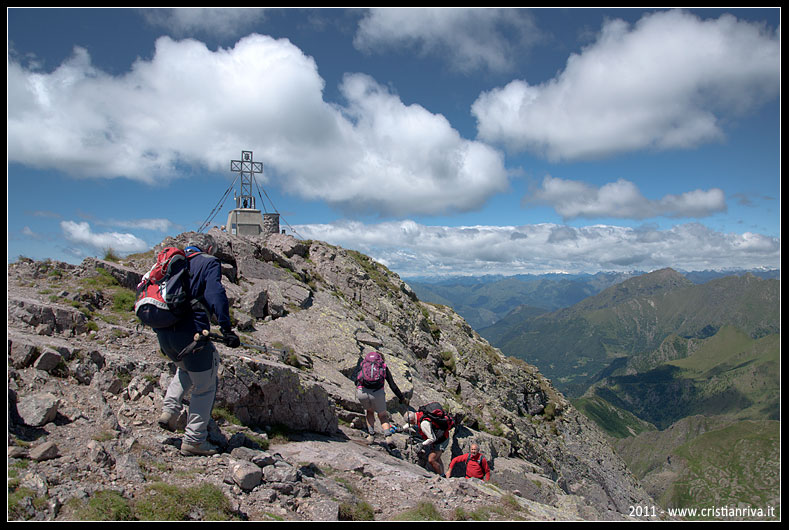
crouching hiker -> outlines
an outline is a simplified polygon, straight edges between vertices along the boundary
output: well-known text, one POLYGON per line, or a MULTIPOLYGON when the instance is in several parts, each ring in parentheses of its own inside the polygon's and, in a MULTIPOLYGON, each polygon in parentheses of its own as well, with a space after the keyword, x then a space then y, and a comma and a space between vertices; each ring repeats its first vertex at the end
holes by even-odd
POLYGON ((389 443, 391 435, 397 432, 397 428, 390 424, 389 415, 386 409, 386 404, 384 384, 386 381, 401 403, 406 403, 405 398, 395 383, 393 378, 384 361, 383 355, 376 351, 371 351, 359 360, 352 376, 356 382, 357 388, 356 396, 366 413, 366 422, 368 434, 367 441, 372 443, 375 432, 375 418, 377 413, 387 443, 389 443))
POLYGON ((445 476, 450 479, 454 466, 460 463, 465 463, 465 478, 477 478, 488 482, 490 478, 490 469, 487 460, 480 452, 478 444, 474 443, 470 446, 469 453, 463 454, 456 457, 452 460, 445 476))
POLYGON ((405 416, 408 423, 402 429, 412 429, 422 438, 421 449, 427 452, 427 462, 438 475, 444 475, 443 465, 441 458, 449 443, 450 430, 454 427, 454 419, 444 411, 439 403, 431 403, 418 408, 418 412, 408 411, 405 416))
POLYGON ((188 262, 188 297, 201 303, 193 305, 189 314, 171 326, 155 329, 162 352, 175 363, 177 370, 166 391, 161 415, 158 422, 161 427, 173 431, 182 409, 182 400, 187 390, 192 390, 187 423, 181 447, 181 454, 185 456, 199 455, 206 456, 219 453, 218 448, 208 441, 208 428, 217 388, 217 376, 220 359, 216 347, 209 340, 195 341, 195 335, 210 328, 210 312, 216 316, 227 346, 234 348, 240 345, 239 337, 232 331, 228 300, 221 279, 221 268, 219 260, 213 256, 217 246, 213 237, 207 234, 195 234, 184 251, 188 262), (181 358, 181 353, 188 350, 190 354, 181 358))

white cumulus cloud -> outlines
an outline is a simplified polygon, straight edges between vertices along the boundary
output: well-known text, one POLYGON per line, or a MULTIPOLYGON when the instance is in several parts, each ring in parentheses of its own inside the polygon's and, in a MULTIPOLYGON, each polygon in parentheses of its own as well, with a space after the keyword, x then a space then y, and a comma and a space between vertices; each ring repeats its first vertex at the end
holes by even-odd
POLYGON ((166 29, 173 35, 179 37, 205 34, 220 37, 231 37, 246 33, 265 18, 265 9, 250 8, 156 8, 142 10, 143 16, 149 24, 166 29))
POLYGON ((153 184, 177 178, 186 166, 202 167, 226 175, 229 158, 237 155, 240 148, 251 149, 264 165, 263 179, 274 179, 284 190, 309 199, 323 200, 349 211, 365 210, 385 214, 431 214, 473 209, 509 186, 502 154, 487 145, 462 138, 445 117, 417 105, 408 105, 365 74, 347 75, 341 89, 347 101, 346 108, 323 100, 324 82, 313 59, 285 39, 277 40, 263 35, 249 35, 230 48, 213 51, 197 40, 157 39, 154 57, 138 60, 127 74, 112 76, 94 67, 86 50, 76 47, 72 57, 50 73, 31 71, 10 59, 8 69, 8 159, 37 168, 63 170, 80 177, 107 178, 123 177, 153 184))
POLYGON ((646 15, 632 27, 620 19, 606 22, 595 42, 569 58, 563 71, 549 81, 534 86, 521 78, 482 94, 471 107, 478 124, 478 135, 483 140, 500 143, 515 151, 527 150, 554 160, 593 158, 636 150, 688 148, 724 138, 722 120, 752 109, 779 94, 780 68, 780 35, 758 24, 741 21, 728 14, 713 20, 703 20, 686 12, 674 10, 646 15))
POLYGON ((449 62, 451 69, 466 73, 481 70, 499 72, 513 69, 517 54, 523 54, 541 35, 528 11, 513 9, 406 8, 371 9, 360 22, 354 41, 356 48, 371 53, 386 50, 416 49, 421 55, 438 57, 449 62))
POLYGON ((115 251, 123 253, 130 252, 138 252, 146 250, 151 246, 132 234, 113 232, 107 232, 97 233, 92 230, 88 222, 61 221, 60 225, 65 238, 72 243, 79 245, 84 245, 97 250, 104 250, 111 249, 115 251))
POLYGON ((294 228, 307 238, 323 240, 343 247, 362 251, 404 276, 416 276, 452 274, 494 274, 543 273, 556 271, 577 272, 596 272, 602 270, 654 270, 666 267, 690 270, 763 267, 780 267, 780 240, 776 238, 750 233, 739 234, 718 232, 697 223, 682 224, 663 230, 648 226, 634 228, 608 225, 577 227, 547 223, 517 226, 471 226, 463 227, 429 226, 407 220, 375 224, 347 221, 328 224, 300 225, 294 228))
POLYGON ((184 228, 167 219, 157 218, 152 218, 148 219, 140 219, 128 221, 114 220, 103 221, 102 224, 111 225, 125 228, 140 229, 162 232, 168 232, 176 230, 181 230, 184 228))
POLYGON ((526 202, 546 204, 552 207, 566 220, 578 218, 602 218, 606 217, 636 219, 644 219, 656 217, 670 217, 674 218, 689 217, 699 218, 726 211, 725 195, 722 190, 715 188, 708 190, 695 190, 678 195, 669 194, 657 200, 650 200, 644 197, 636 185, 628 180, 620 179, 597 188, 583 182, 568 180, 547 176, 543 179, 542 186, 526 198, 526 202))

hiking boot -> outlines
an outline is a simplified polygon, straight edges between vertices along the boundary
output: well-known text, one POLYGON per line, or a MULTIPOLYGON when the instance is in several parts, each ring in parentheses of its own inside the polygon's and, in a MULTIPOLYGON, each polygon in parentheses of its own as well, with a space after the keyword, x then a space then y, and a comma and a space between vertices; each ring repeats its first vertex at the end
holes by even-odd
POLYGON ((374 442, 374 434, 369 434, 366 436, 366 440, 369 444, 370 443, 374 442))
POLYGON ((208 441, 205 441, 200 444, 194 445, 184 442, 182 442, 180 453, 184 456, 211 456, 219 453, 219 449, 208 441))
POLYGON ((172 413, 167 411, 163 411, 158 420, 158 423, 160 427, 166 430, 173 432, 176 430, 176 425, 178 420, 179 414, 172 413))

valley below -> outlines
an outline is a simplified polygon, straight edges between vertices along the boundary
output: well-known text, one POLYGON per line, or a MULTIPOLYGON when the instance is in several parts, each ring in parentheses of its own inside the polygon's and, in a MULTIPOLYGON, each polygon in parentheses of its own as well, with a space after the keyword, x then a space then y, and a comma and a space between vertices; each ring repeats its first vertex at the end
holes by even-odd
MULTIPOLYGON (((614 448, 662 509, 682 510, 687 518, 702 520, 739 519, 780 519, 780 274, 776 271, 756 275, 742 270, 739 274, 685 273, 665 269, 646 274, 531 279, 531 287, 508 285, 509 292, 539 292, 545 299, 522 297, 529 304, 517 306, 480 330, 480 334, 505 353, 537 365, 571 401, 605 433, 614 448), (570 291, 578 297, 572 304, 559 307, 570 291), (597 278, 598 289, 591 287, 590 278, 597 278)), ((486 301, 494 301, 495 282, 475 283, 468 279, 460 290, 474 307, 471 316, 482 314, 487 306, 468 293, 485 293, 486 301)), ((441 291, 445 300, 452 298, 445 284, 441 291)), ((501 299, 491 307, 503 308, 501 299)))

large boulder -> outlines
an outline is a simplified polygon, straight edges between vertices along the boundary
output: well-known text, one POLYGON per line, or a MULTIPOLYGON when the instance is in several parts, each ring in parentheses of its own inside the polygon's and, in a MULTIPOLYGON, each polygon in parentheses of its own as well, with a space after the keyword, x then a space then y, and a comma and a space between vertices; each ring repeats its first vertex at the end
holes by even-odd
POLYGON ((298 431, 308 431, 331 434, 337 431, 338 425, 333 403, 329 398, 328 394, 319 384, 311 383, 302 378, 290 367, 274 363, 252 362, 226 355, 220 370, 216 401, 216 406, 228 409, 244 424, 261 426, 272 425, 283 425, 298 431))

